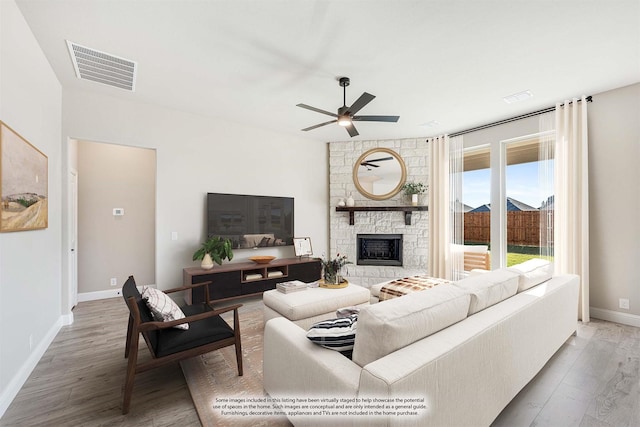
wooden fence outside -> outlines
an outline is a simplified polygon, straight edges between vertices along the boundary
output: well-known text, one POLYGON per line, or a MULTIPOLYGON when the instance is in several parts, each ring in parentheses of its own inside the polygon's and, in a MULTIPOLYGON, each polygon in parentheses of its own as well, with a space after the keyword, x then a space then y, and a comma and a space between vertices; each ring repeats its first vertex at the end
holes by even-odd
MULTIPOLYGON (((541 238, 544 243, 546 241, 549 228, 544 226, 541 233, 540 211, 507 211, 507 244, 521 246, 540 246, 541 238)), ((479 243, 488 244, 490 241, 490 212, 468 212, 464 214, 464 241, 468 243, 479 243)), ((552 213, 547 223, 552 224, 553 222, 552 213)))

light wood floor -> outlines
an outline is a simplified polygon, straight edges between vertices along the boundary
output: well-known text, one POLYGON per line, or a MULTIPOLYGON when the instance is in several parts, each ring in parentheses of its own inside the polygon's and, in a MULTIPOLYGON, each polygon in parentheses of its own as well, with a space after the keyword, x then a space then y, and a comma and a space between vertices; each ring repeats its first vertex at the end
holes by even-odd
MULTIPOLYGON (((128 312, 121 297, 107 300, 80 303, 74 310, 75 323, 62 329, 0 421, 0 426, 195 426, 200 425, 179 365, 156 369, 137 375, 130 414, 121 416, 121 391, 126 364, 123 356, 128 312)), ((570 338, 543 369, 521 392, 494 422, 493 426, 566 426, 611 427, 640 425, 640 329, 608 322, 595 320, 586 325, 579 324, 577 336, 570 338)), ((247 304, 261 304, 260 300, 249 300, 247 304)), ((148 357, 146 350, 141 350, 142 356, 148 357)))

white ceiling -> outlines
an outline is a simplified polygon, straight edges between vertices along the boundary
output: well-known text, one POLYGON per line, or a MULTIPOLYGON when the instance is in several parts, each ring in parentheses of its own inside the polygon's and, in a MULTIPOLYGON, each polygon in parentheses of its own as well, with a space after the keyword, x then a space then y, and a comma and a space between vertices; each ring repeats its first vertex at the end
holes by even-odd
POLYGON ((300 129, 332 119, 328 116, 299 108, 295 104, 302 103, 333 112, 342 105, 342 91, 336 79, 345 75, 351 78, 346 100, 349 105, 365 91, 377 96, 360 114, 400 115, 399 123, 356 123, 362 140, 428 136, 455 131, 551 106, 568 97, 594 94, 640 81, 640 0, 469 1, 353 0, 210 0, 206 1, 130 0, 15 0, 64 87, 102 93, 139 102, 150 103, 293 134, 319 141, 349 140, 347 132, 336 124, 303 133, 300 129), (76 78, 65 40, 139 62, 137 82, 133 93, 76 78), (508 105, 502 97, 530 89, 534 98, 508 105), (440 123, 434 127, 420 126, 433 120, 440 123))

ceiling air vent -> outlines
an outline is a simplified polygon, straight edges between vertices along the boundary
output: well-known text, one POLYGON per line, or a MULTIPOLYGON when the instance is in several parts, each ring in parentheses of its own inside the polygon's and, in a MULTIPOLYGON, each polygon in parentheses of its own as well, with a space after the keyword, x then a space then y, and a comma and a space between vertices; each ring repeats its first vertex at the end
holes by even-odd
POLYGON ((137 68, 136 62, 93 49, 76 44, 67 40, 68 47, 77 77, 81 79, 89 80, 130 91, 134 91, 137 68))

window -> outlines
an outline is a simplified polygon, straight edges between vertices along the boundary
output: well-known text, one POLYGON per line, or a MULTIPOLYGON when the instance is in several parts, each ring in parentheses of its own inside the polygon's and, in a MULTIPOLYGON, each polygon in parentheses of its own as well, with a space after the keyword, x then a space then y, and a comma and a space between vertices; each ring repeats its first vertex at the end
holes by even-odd
POLYGON ((534 257, 553 257, 553 145, 539 134, 467 147, 464 151, 461 208, 464 212, 464 245, 488 245, 491 253, 491 265, 493 269, 513 265, 534 257))

